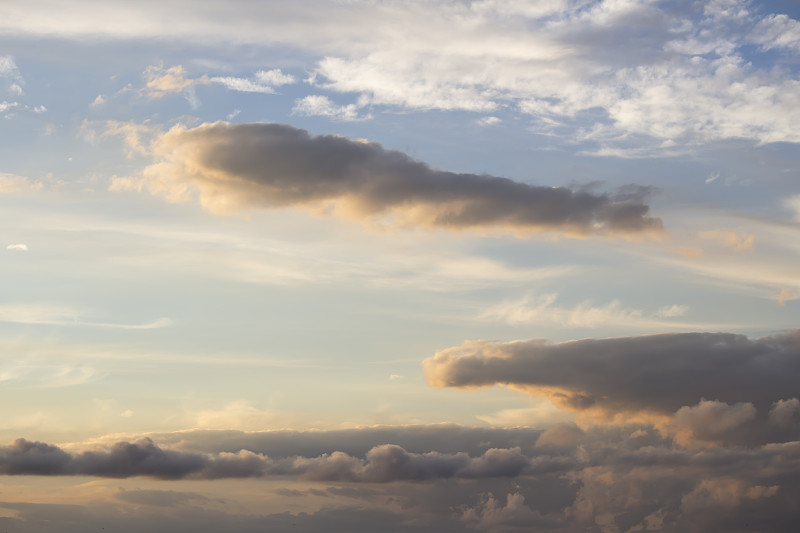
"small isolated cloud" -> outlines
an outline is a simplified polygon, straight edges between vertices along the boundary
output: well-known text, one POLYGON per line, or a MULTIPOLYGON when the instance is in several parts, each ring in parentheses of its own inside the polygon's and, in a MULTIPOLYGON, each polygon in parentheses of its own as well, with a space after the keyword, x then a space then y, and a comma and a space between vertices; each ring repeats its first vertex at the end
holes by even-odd
POLYGON ((406 376, 396 374, 392 374, 389 376, 389 380, 392 381, 399 381, 404 379, 405 377, 406 376))
POLYGON ((185 201, 198 197, 204 207, 219 213, 251 208, 298 207, 317 212, 331 212, 354 220, 398 226, 428 227, 455 230, 502 230, 520 234, 554 231, 572 236, 603 235, 639 236, 644 234, 659 235, 663 232, 661 220, 649 216, 649 206, 644 202, 650 189, 634 186, 625 187, 612 195, 558 187, 537 186, 488 175, 460 174, 437 170, 398 151, 387 150, 377 143, 357 141, 334 135, 310 136, 307 131, 280 124, 234 124, 218 122, 189 129, 179 125, 157 138, 152 145, 156 162, 144 170, 142 183, 151 192, 163 195, 172 201, 185 201))
POLYGON ((661 317, 668 318, 672 318, 676 317, 685 316, 689 309, 689 307, 685 305, 673 305, 669 306, 665 306, 658 309, 657 315, 661 317))
POLYGON ((18 244, 10 244, 7 246, 7 250, 14 251, 28 251, 28 246, 25 244, 20 243, 18 244))
POLYGON ((161 65, 151 65, 146 68, 143 75, 146 81, 144 92, 149 98, 160 98, 168 94, 179 93, 198 82, 195 80, 186 78, 186 71, 182 66, 178 65, 166 68, 161 65))
POLYGON ((17 108, 20 104, 17 102, 13 102, 3 101, 1 102, 0 103, 0 113, 4 113, 9 110, 17 108))
POLYGON ((24 81, 20 73, 13 56, 9 55, 0 55, 0 80, 0 87, 4 88, 6 93, 13 97, 21 96, 24 92, 22 87, 24 81))
POLYGON ((476 121, 478 125, 483 126, 489 126, 498 124, 503 121, 495 116, 488 116, 480 118, 476 121))
POLYGON ((706 178, 705 183, 709 184, 714 182, 718 180, 719 179, 721 175, 717 172, 713 172, 708 176, 710 177, 706 178))
POLYGON ((326 96, 322 95, 311 95, 300 99, 296 100, 293 113, 301 114, 307 116, 322 116, 344 121, 351 121, 362 120, 372 118, 368 116, 359 116, 359 107, 354 104, 350 104, 341 106, 337 105, 326 96))
POLYGON ((106 99, 105 98, 102 94, 98 94, 97 96, 90 105, 90 106, 94 107, 98 107, 106 103, 106 99))
POLYGON ((274 69, 267 71, 262 70, 257 72, 252 78, 230 77, 213 77, 208 79, 212 82, 223 85, 230 90, 241 92, 272 94, 276 93, 275 88, 284 85, 296 83, 296 78, 292 75, 283 73, 280 69, 274 69))

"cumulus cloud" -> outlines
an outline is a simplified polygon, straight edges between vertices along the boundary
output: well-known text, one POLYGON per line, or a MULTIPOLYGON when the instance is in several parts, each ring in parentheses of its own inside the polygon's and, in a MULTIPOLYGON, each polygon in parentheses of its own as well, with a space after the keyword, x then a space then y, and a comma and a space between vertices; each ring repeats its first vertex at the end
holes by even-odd
POLYGON ((174 201, 188 200, 196 196, 205 207, 214 211, 228 211, 249 208, 302 207, 313 210, 330 210, 349 218, 380 223, 462 230, 503 230, 526 234, 534 232, 555 231, 570 235, 604 234, 633 236, 663 231, 660 219, 651 217, 645 199, 650 190, 636 186, 624 187, 612 195, 556 187, 536 186, 492 176, 454 173, 434 169, 400 152, 384 149, 380 144, 353 140, 333 135, 310 136, 306 131, 279 124, 234 124, 218 122, 189 129, 178 125, 155 140, 151 147, 157 162, 145 169, 142 184, 154 193, 162 194, 174 201))
POLYGON ((208 479, 274 476, 291 476, 314 481, 340 481, 381 483, 412 480, 416 481, 452 478, 475 479, 497 477, 512 477, 532 472, 542 468, 542 461, 534 462, 517 448, 505 449, 489 449, 482 456, 472 457, 463 452, 448 454, 438 452, 410 453, 398 445, 386 444, 374 447, 368 451, 363 459, 337 451, 310 458, 298 456, 277 460, 243 449, 235 453, 223 452, 213 455, 185 452, 161 448, 147 437, 134 442, 118 442, 103 450, 90 450, 71 454, 54 445, 18 439, 11 444, 0 448, 0 473, 7 475, 83 475, 116 478, 146 476, 158 479, 208 479))
POLYGON ((7 250, 14 251, 28 251, 28 246, 25 244, 21 243, 17 243, 15 244, 10 244, 6 246, 7 250))
MULTIPOLYGON (((460 346, 446 349, 423 362, 428 382, 435 387, 475 388, 502 384, 535 396, 546 396, 558 406, 601 420, 629 423, 640 418, 689 430, 696 439, 713 441, 725 437, 743 442, 756 442, 777 437, 766 425, 768 413, 775 403, 797 397, 797 389, 794 377, 800 369, 800 330, 757 340, 728 333, 680 333, 604 339, 589 339, 552 344, 542 340, 507 342, 469 341, 460 346)), ((780 438, 800 437, 799 428, 795 426, 780 438)))
POLYGON ((507 494, 505 505, 491 493, 487 493, 482 501, 474 507, 464 506, 459 510, 459 518, 473 527, 478 529, 493 531, 504 529, 524 529, 528 530, 532 527, 549 529, 558 525, 558 521, 546 518, 526 505, 524 496, 519 493, 507 494))
MULTIPOLYGON (((460 531, 459 524, 483 531, 651 531, 704 533, 718 531, 792 531, 798 516, 796 501, 800 494, 800 441, 706 448, 684 448, 644 426, 580 428, 564 424, 538 433, 538 440, 526 429, 506 430, 502 433, 523 443, 521 447, 487 448, 478 453, 430 451, 433 440, 426 441, 427 452, 411 452, 396 444, 379 444, 357 454, 346 453, 329 444, 324 453, 296 453, 281 457, 250 451, 242 446, 253 442, 251 432, 229 433, 228 451, 202 452, 163 447, 146 438, 100 446, 83 444, 63 447, 20 439, 0 449, 0 472, 6 475, 87 475, 109 478, 145 476, 158 480, 252 478, 286 481, 275 491, 281 498, 324 498, 326 508, 357 499, 362 509, 382 508, 392 511, 386 520, 405 520, 413 512, 416 528, 423 527, 435 516, 442 520, 437 530, 460 531), (742 526, 755 518, 759 527, 742 526)), ((201 495, 148 490, 134 492, 114 490, 114 501, 155 507, 198 505, 206 499, 201 495)), ((380 438, 373 428, 293 433, 290 438, 299 450, 306 448, 309 439, 323 445, 327 437, 380 438)), ((478 438, 478 433, 498 431, 491 428, 411 427, 412 436, 445 437, 445 445, 457 445, 453 430, 478 438)), ((185 446, 226 432, 176 432, 173 439, 185 446)), ((383 436, 402 435, 409 427, 382 428, 383 436)), ((719 428, 725 431, 737 424, 729 422, 743 418, 736 414, 719 428)), ((729 413, 746 413, 747 408, 734 405, 729 413)), ((699 410, 718 411, 725 408, 713 404, 699 410)), ((775 407, 792 410, 795 401, 775 407)))

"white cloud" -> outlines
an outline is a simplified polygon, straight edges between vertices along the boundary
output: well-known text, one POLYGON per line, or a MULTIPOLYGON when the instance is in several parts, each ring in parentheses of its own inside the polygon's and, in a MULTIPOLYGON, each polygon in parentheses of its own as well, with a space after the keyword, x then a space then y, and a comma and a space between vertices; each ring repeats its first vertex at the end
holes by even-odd
POLYGON ((16 251, 28 251, 28 248, 26 244, 18 243, 20 244, 10 244, 7 246, 7 250, 16 251))
MULTIPOLYGON (((101 34, 118 38, 170 37, 190 40, 294 46, 317 58, 309 79, 320 88, 359 96, 360 105, 386 105, 417 109, 457 109, 487 113, 502 106, 530 114, 535 121, 548 119, 571 124, 567 130, 574 139, 598 124, 619 134, 600 143, 602 148, 619 148, 622 139, 631 143, 630 135, 643 135, 636 143, 663 150, 664 141, 677 143, 669 149, 709 141, 742 138, 760 142, 800 142, 800 81, 788 70, 772 68, 773 64, 751 60, 753 44, 767 50, 796 51, 800 40, 800 22, 783 15, 760 15, 744 2, 708 2, 688 5, 639 0, 583 2, 496 2, 487 0, 470 4, 453 1, 426 3, 308 1, 276 12, 267 5, 239 1, 225 9, 211 2, 195 2, 190 13, 169 2, 147 2, 148 17, 141 16, 142 4, 115 4, 86 17, 75 15, 94 11, 51 6, 45 9, 34 0, 7 10, 0 27, 18 33, 73 35, 101 34)), ((265 92, 296 79, 275 69, 257 72, 253 78, 214 78, 234 90, 265 92)), ((182 90, 192 83, 211 83, 209 78, 189 80, 178 66, 149 73, 148 90, 152 96, 182 90)), ((316 95, 298 102, 297 112, 354 120, 357 108, 336 106, 316 95)), ((6 56, 7 72, 14 60, 6 56)))
POLYGON ((363 120, 371 117, 369 116, 359 116, 359 107, 354 104, 350 104, 342 106, 337 105, 326 96, 322 95, 312 95, 296 100, 293 112, 308 116, 323 116, 339 120, 348 121, 363 120))
POLYGON ((237 77, 210 77, 209 81, 220 84, 231 90, 242 92, 272 94, 276 94, 275 87, 296 83, 297 79, 292 75, 283 73, 280 69, 272 69, 268 71, 261 70, 256 72, 252 79, 237 77))
POLYGON ((489 126, 498 124, 503 121, 499 118, 494 116, 486 116, 476 121, 479 125, 484 126, 489 126))

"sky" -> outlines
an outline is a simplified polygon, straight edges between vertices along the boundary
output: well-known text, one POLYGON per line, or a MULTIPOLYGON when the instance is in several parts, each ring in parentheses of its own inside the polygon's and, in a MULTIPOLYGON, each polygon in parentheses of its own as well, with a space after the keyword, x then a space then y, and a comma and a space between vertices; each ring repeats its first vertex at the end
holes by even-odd
POLYGON ((0 3, 0 524, 6 532, 485 532, 489 533, 794 532, 800 519, 800 229, 800 5, 790 0, 308 0, 304 2, 32 0, 0 3))

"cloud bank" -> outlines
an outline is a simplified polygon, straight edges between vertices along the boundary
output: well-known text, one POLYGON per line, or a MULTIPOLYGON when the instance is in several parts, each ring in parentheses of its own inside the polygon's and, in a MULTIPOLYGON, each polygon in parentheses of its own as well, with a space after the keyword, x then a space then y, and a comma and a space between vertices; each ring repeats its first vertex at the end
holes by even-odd
MULTIPOLYGON (((417 530, 462 531, 459 524, 485 531, 651 531, 676 532, 749 531, 791 531, 798 517, 796 502, 800 494, 800 440, 749 446, 723 446, 701 449, 685 448, 646 425, 597 426, 582 430, 571 424, 560 424, 542 432, 523 428, 504 430, 445 426, 377 428, 314 432, 277 432, 300 448, 321 446, 330 435, 334 442, 351 441, 362 446, 376 438, 393 435, 415 441, 429 452, 410 452, 396 444, 382 444, 356 455, 337 450, 314 455, 269 456, 240 448, 255 442, 250 432, 176 432, 171 439, 187 448, 222 445, 237 452, 219 451, 204 453, 161 447, 148 438, 69 452, 63 447, 21 439, 0 448, 0 472, 4 475, 84 475, 108 478, 143 476, 162 480, 244 478, 282 479, 288 483, 275 490, 287 503, 296 498, 323 499, 325 507, 350 514, 348 506, 358 502, 358 511, 384 510, 384 522, 404 521, 413 512, 417 530), (469 442, 480 437, 520 440, 521 447, 489 448, 479 453, 429 451, 431 445, 451 438, 461 432, 469 442)), ((119 500, 140 506, 182 509, 190 506, 199 510, 212 501, 201 495, 155 490, 117 494, 119 500)), ((205 491, 211 484, 182 485, 205 491)), ((22 519, 34 521, 36 517, 25 513, 22 519)))
POLYGON ((307 480, 384 483, 398 481, 416 481, 453 478, 474 479, 497 477, 512 477, 552 469, 551 465, 524 456, 519 448, 501 449, 491 448, 477 458, 461 452, 447 454, 438 452, 411 453, 399 446, 391 444, 376 446, 369 450, 363 459, 338 451, 323 454, 316 457, 293 457, 276 460, 243 449, 236 453, 222 452, 214 455, 185 452, 161 448, 147 437, 134 442, 118 442, 104 450, 94 450, 71 454, 54 445, 20 439, 0 448, 0 475, 78 475, 117 478, 144 476, 160 479, 206 479, 289 476, 307 480))
POLYGON ((178 125, 153 141, 152 150, 156 163, 146 168, 141 183, 124 185, 145 187, 174 201, 188 200, 196 195, 206 208, 220 212, 251 208, 298 207, 319 211, 331 211, 347 218, 386 224, 458 230, 503 230, 523 234, 554 230, 574 237, 595 234, 632 236, 663 231, 661 220, 648 215, 649 207, 644 201, 650 189, 636 186, 623 187, 615 195, 597 194, 582 190, 531 185, 504 178, 473 174, 458 174, 434 169, 400 152, 384 149, 380 144, 353 140, 333 135, 310 136, 305 130, 277 124, 234 124, 219 122, 188 129, 178 125))

